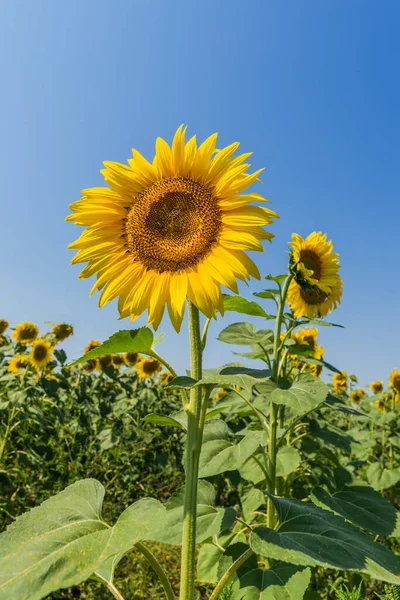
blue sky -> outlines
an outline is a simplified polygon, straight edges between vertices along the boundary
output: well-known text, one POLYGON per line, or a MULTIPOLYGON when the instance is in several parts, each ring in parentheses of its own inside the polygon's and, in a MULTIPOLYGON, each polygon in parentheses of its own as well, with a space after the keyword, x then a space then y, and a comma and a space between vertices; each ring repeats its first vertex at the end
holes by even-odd
MULTIPOLYGON (((271 200, 281 219, 272 227, 276 237, 264 254, 254 256, 263 274, 283 272, 287 263, 287 243, 294 231, 304 236, 316 229, 328 233, 341 257, 344 294, 342 306, 329 317, 346 329, 324 328, 320 336, 328 361, 358 376, 363 385, 376 378, 386 379, 389 369, 400 366, 399 337, 399 295, 400 82, 398 78, 400 9, 398 1, 258 0, 244 3, 237 0, 170 0, 115 0, 58 0, 16 0, 3 4, 0 28, 0 54, 2 58, 2 90, 0 94, 1 234, 2 261, 0 315, 12 324, 31 319, 44 328, 45 322, 65 320, 75 325, 75 336, 64 345, 70 357, 76 357, 90 338, 104 339, 119 328, 131 327, 128 320, 118 322, 115 302, 99 310, 96 298, 87 296, 92 283, 78 281, 79 267, 68 264, 74 254, 65 247, 79 235, 79 228, 64 221, 70 203, 79 198, 82 188, 102 185, 102 160, 127 161, 134 146, 151 158, 157 135, 170 140, 176 127, 183 122, 201 139, 218 130, 221 145, 240 140, 242 152, 253 151, 253 167, 266 167, 259 190, 271 200)), ((165 320, 159 329, 168 335, 160 348, 180 370, 188 366, 186 329, 178 338, 165 320)), ((212 325, 206 366, 232 361, 231 348, 213 340, 226 324, 243 319, 230 316, 212 325)), ((256 281, 241 291, 246 296, 267 286, 256 281)))

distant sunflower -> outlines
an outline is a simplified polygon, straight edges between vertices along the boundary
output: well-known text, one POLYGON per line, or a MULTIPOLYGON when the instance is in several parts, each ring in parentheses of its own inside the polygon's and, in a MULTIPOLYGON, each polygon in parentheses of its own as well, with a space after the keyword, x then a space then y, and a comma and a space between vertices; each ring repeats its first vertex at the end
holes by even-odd
POLYGON ((360 404, 362 399, 365 395, 365 391, 361 388, 357 388, 359 389, 353 390, 350 393, 350 398, 354 404, 358 405, 360 404))
POLYGON ((327 235, 320 232, 314 232, 304 239, 299 234, 293 234, 291 243, 292 251, 290 262, 290 268, 295 277, 290 284, 287 297, 287 301, 296 317, 307 316, 311 318, 324 316, 339 304, 342 296, 342 282, 339 272, 338 254, 333 252, 333 246, 331 241, 327 241, 327 235))
POLYGON ((107 368, 111 366, 112 364, 112 355, 110 354, 105 354, 97 359, 99 364, 102 368, 107 368))
POLYGON ((385 410, 385 402, 383 400, 377 399, 375 402, 375 406, 377 409, 377 410, 381 412, 385 410))
POLYGON ((51 343, 42 338, 34 341, 32 347, 29 357, 30 362, 35 368, 40 369, 46 366, 52 359, 53 352, 54 350, 51 343))
POLYGON ((308 345, 315 349, 317 345, 318 329, 308 327, 303 329, 299 329, 297 333, 299 339, 298 343, 308 345))
POLYGON ((38 327, 34 323, 30 322, 24 322, 17 325, 12 335, 18 342, 26 344, 30 344, 37 338, 39 331, 38 327))
POLYGON ((96 359, 89 359, 82 364, 81 367, 85 372, 90 373, 94 371, 97 368, 98 364, 96 359))
POLYGON ((273 235, 262 228, 278 216, 265 207, 251 206, 252 202, 267 202, 257 193, 242 192, 258 179, 262 169, 250 174, 246 172, 250 165, 245 162, 251 153, 232 156, 239 146, 237 142, 221 150, 216 150, 217 134, 213 134, 198 147, 195 136, 185 142, 186 127, 180 126, 176 132, 171 147, 161 138, 157 138, 154 160, 149 163, 135 148, 128 166, 114 162, 106 162, 102 173, 109 186, 85 189, 81 199, 69 206, 75 212, 66 219, 87 228, 70 248, 79 250, 72 263, 89 262, 80 275, 82 279, 97 274, 97 280, 91 291, 101 290, 100 307, 117 297, 121 319, 128 316, 133 320, 148 309, 148 322, 156 329, 161 321, 166 304, 174 329, 180 330, 186 297, 208 317, 216 317, 217 311, 224 312, 220 284, 237 293, 237 279, 245 281, 251 276, 259 278, 258 268, 244 251, 250 250, 263 251, 262 240, 271 240, 273 235))
POLYGON ((18 374, 21 369, 26 369, 29 364, 29 360, 26 356, 18 355, 9 360, 8 369, 8 371, 15 374, 18 374))
POLYGON ((369 386, 371 390, 374 394, 378 394, 382 392, 383 390, 383 382, 380 380, 372 382, 371 382, 369 386))
MULTIPOLYGON (((321 360, 323 359, 324 352, 325 350, 321 345, 317 344, 314 350, 314 355, 312 356, 316 359, 321 360)), ((313 364, 315 365, 311 365, 311 370, 313 374, 317 377, 320 377, 321 374, 323 369, 323 365, 317 364, 313 364)))
POLYGON ((100 341, 96 340, 91 340, 87 345, 84 351, 84 354, 86 354, 92 350, 100 346, 101 345, 100 341))
POLYGON ((138 360, 140 358, 139 357, 138 353, 130 352, 126 352, 124 356, 125 358, 126 363, 131 366, 134 366, 138 360))
POLYGON ((168 371, 164 371, 160 373, 160 379, 163 383, 167 385, 169 383, 174 379, 173 375, 168 371))
POLYGON ((112 363, 114 367, 118 368, 124 364, 125 364, 125 360, 123 355, 119 354, 113 354, 112 357, 112 363))
POLYGON ((137 373, 138 377, 144 379, 149 378, 156 374, 161 368, 161 363, 155 359, 151 358, 141 358, 136 364, 137 373))
POLYGON ((73 328, 70 324, 62 323, 58 323, 60 324, 56 324, 52 329, 51 332, 54 336, 55 343, 63 341, 73 334, 73 328))
POLYGON ((335 372, 333 376, 333 388, 336 393, 343 394, 347 391, 348 387, 348 375, 345 371, 338 373, 335 372))
POLYGON ((9 325, 9 323, 5 320, 4 319, 0 319, 0 336, 6 331, 9 325))
POLYGON ((390 375, 389 382, 390 387, 392 387, 395 391, 400 393, 400 369, 393 369, 390 375))

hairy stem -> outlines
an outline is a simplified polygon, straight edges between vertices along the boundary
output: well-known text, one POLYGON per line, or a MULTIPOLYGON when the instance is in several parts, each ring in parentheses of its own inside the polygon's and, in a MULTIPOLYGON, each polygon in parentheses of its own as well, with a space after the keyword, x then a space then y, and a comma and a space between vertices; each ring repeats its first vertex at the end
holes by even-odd
POLYGON ((147 560, 154 570, 158 576, 162 584, 165 591, 166 596, 168 600, 175 600, 175 596, 172 587, 168 578, 164 570, 161 565, 157 559, 149 549, 143 544, 139 542, 135 546, 143 555, 147 560))
POLYGON ((253 551, 250 547, 228 568, 228 569, 224 574, 213 591, 209 599, 210 600, 215 600, 218 598, 224 587, 242 564, 255 553, 253 551))

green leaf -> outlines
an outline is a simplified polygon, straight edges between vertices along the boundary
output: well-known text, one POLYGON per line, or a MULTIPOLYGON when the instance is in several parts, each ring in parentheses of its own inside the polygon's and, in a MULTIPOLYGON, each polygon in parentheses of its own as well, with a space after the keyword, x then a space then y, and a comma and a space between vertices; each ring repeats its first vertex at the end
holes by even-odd
POLYGON ((264 466, 264 462, 263 457, 261 453, 257 454, 256 454, 247 459, 241 466, 239 469, 239 472, 242 478, 256 485, 257 484, 265 481, 266 477, 265 473, 261 465, 264 466), (256 456, 258 460, 255 459, 256 456))
POLYGON ((165 387, 169 388, 178 389, 190 389, 196 385, 197 382, 198 381, 188 376, 179 376, 175 378, 165 387))
POLYGON ((254 301, 250 301, 240 296, 235 296, 223 294, 224 307, 226 311, 232 311, 253 316, 258 316, 266 318, 274 318, 267 314, 263 308, 258 303, 254 301))
POLYGON ((267 369, 251 369, 242 365, 230 366, 228 365, 215 370, 204 370, 202 379, 195 384, 196 387, 205 385, 212 387, 231 388, 238 386, 249 392, 261 379, 265 379, 271 375, 271 371, 267 369))
POLYGON ((385 468, 380 462, 377 462, 370 464, 367 470, 367 477, 368 481, 376 491, 387 489, 391 487, 400 481, 400 468, 390 469, 385 468))
POLYGON ((154 336, 151 330, 147 327, 143 327, 135 330, 122 330, 114 334, 99 346, 92 350, 73 362, 70 366, 74 366, 95 358, 108 354, 128 352, 151 354, 151 350, 154 336))
POLYGON ((367 485, 352 485, 347 486, 331 495, 322 488, 317 488, 313 490, 311 497, 315 504, 342 516, 347 520, 368 531, 382 536, 397 537, 400 535, 400 515, 389 501, 376 491, 367 485))
POLYGON ((202 449, 200 457, 199 478, 208 477, 229 471, 239 469, 244 462, 251 456, 261 443, 262 432, 252 431, 245 436, 238 444, 234 445, 230 442, 226 440, 214 440, 204 443, 202 449))
POLYGON ((321 404, 325 399, 329 390, 328 386, 323 382, 311 374, 304 373, 297 376, 292 386, 288 389, 277 389, 272 392, 271 397, 272 401, 278 404, 282 404, 290 407, 295 414, 304 414, 312 410, 321 404))
MULTIPOLYGON (((209 482, 204 480, 198 480, 198 494, 197 498, 198 504, 203 505, 208 505, 214 507, 216 499, 216 490, 213 485, 209 482)), ((184 503, 185 486, 182 486, 169 498, 166 504, 166 509, 169 510, 179 507, 183 507, 184 503)))
POLYGON ((350 454, 352 450, 352 444, 357 443, 355 439, 349 435, 343 434, 333 430, 327 427, 320 427, 319 423, 315 420, 310 420, 310 434, 317 438, 322 439, 324 442, 333 446, 350 454))
POLYGON ((301 462, 301 458, 300 454, 297 449, 291 446, 284 446, 279 449, 277 457, 276 470, 276 476, 286 476, 295 471, 301 462))
POLYGON ((341 373, 341 371, 329 363, 325 361, 322 359, 318 359, 311 356, 310 357, 304 356, 302 356, 298 359, 307 364, 315 365, 319 365, 333 372, 340 373, 341 373))
MULTIPOLYGON (((242 556, 245 552, 249 550, 249 545, 243 541, 236 541, 227 548, 225 552, 220 558, 218 564, 218 579, 220 579, 233 564, 236 560, 242 556)), ((228 585, 231 594, 235 597, 239 598, 238 593, 240 589, 240 584, 243 577, 246 573, 257 568, 257 557, 252 553, 247 559, 237 570, 234 575, 230 580, 228 585)))
POLYGON ((235 323, 228 326, 219 334, 218 339, 219 340, 226 343, 240 345, 249 345, 251 346, 257 343, 264 344, 270 343, 273 337, 273 332, 270 330, 257 330, 256 326, 250 323, 241 322, 239 323, 235 323))
POLYGON ((38 600, 58 589, 76 585, 98 572, 108 577, 112 577, 113 570, 120 557, 146 536, 153 519, 163 507, 154 499, 145 499, 138 501, 121 514, 114 527, 110 527, 100 518, 104 494, 104 487, 94 479, 85 479, 75 483, 37 507, 17 518, 0 537, 0 599, 5 600, 11 598, 22 600, 38 600))
POLYGON ((204 584, 216 584, 218 581, 218 562, 224 552, 214 544, 206 543, 201 546, 198 553, 197 566, 197 580, 204 584))
POLYGON ((301 321, 298 322, 297 326, 306 325, 328 326, 338 327, 340 328, 344 328, 344 326, 337 324, 332 323, 319 319, 312 319, 307 317, 303 317, 302 316, 301 321))
POLYGON ((240 580, 240 590, 233 600, 302 600, 311 578, 311 570, 307 568, 291 565, 281 562, 277 562, 269 570, 259 569, 255 569, 245 574, 240 580))
POLYGON ((387 548, 374 541, 370 536, 362 532, 339 516, 308 503, 296 500, 270 496, 278 512, 280 525, 276 531, 265 527, 256 527, 250 535, 250 545, 256 554, 269 558, 277 558, 293 564, 308 566, 322 566, 330 568, 363 572, 374 578, 396 584, 400 584, 400 558, 387 548))
POLYGON ((337 397, 330 393, 329 392, 323 404, 325 404, 334 409, 344 413, 351 414, 361 417, 365 417, 370 418, 367 414, 357 409, 356 409, 349 405, 343 400, 337 397))
POLYGON ((266 503, 265 496, 263 492, 259 489, 252 486, 240 497, 244 519, 249 524, 254 518, 254 512, 257 511, 260 507, 266 503))
POLYGON ((281 274, 276 276, 272 276, 271 274, 266 275, 265 278, 267 280, 275 281, 279 285, 281 285, 288 275, 285 273, 286 274, 281 274))
POLYGON ((275 300, 277 295, 278 297, 280 293, 278 289, 268 289, 258 292, 254 292, 253 295, 265 299, 271 299, 275 300))
POLYGON ((145 416, 143 420, 146 422, 152 423, 156 425, 163 426, 177 426, 182 429, 186 431, 186 427, 179 421, 169 416, 163 416, 152 413, 145 416))

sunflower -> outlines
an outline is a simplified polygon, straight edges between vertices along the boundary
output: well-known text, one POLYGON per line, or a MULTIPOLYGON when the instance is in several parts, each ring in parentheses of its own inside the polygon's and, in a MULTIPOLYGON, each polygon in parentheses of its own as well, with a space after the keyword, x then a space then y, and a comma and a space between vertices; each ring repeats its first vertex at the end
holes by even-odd
POLYGON ((221 388, 219 392, 218 392, 214 395, 213 400, 216 401, 220 400, 227 395, 230 390, 223 388, 221 388))
POLYGON ((381 412, 385 410, 385 402, 383 400, 377 399, 375 402, 375 406, 377 409, 377 410, 381 412))
POLYGON ((311 346, 314 350, 317 346, 317 341, 318 329, 308 327, 304 329, 299 329, 297 333, 298 337, 298 343, 311 346))
MULTIPOLYGON (((316 344, 313 357, 319 360, 322 360, 323 358, 324 353, 325 349, 321 346, 318 344, 316 344)), ((317 364, 313 364, 315 365, 311 365, 311 371, 316 377, 320 377, 321 373, 322 373, 323 365, 317 364)))
POLYGON ((125 364, 125 360, 123 355, 119 354, 113 354, 112 357, 112 363, 114 367, 118 368, 124 364, 125 364))
POLYGON ((333 376, 333 388, 336 393, 343 394, 347 391, 348 387, 348 374, 344 371, 339 373, 335 372, 333 376))
POLYGON ((378 394, 382 392, 383 390, 383 382, 380 380, 372 382, 371 382, 369 386, 371 390, 374 394, 378 394))
POLYGON ((34 323, 30 322, 24 322, 17 325, 12 335, 17 341, 21 343, 28 344, 32 343, 37 337, 39 332, 38 327, 34 323))
POLYGON ((362 399, 365 395, 365 390, 361 389, 363 388, 359 388, 355 390, 352 390, 350 393, 350 398, 354 404, 359 405, 362 399))
POLYGON ((9 325, 9 323, 5 320, 4 319, 0 319, 0 336, 6 331, 9 325))
POLYGON ((150 377, 156 374, 161 368, 161 363, 155 359, 149 358, 141 358, 136 364, 137 374, 139 378, 145 379, 150 377))
POLYGON ((91 340, 87 345, 84 351, 84 354, 86 354, 92 350, 100 346, 101 345, 100 341, 96 340, 91 340))
POLYGON ((110 354, 106 354, 98 358, 98 362, 101 368, 107 368, 111 366, 112 364, 112 355, 110 354))
POLYGON ((237 279, 245 281, 251 276, 260 278, 257 267, 244 251, 249 250, 263 251, 262 240, 271 240, 274 236, 262 228, 278 216, 267 208, 251 205, 252 202, 266 202, 265 198, 254 192, 241 193, 257 180, 262 169, 251 174, 246 172, 250 165, 245 162, 251 153, 232 156, 239 146, 237 142, 221 150, 216 150, 217 134, 213 134, 198 147, 195 136, 185 142, 186 127, 180 126, 176 132, 171 147, 161 138, 157 139, 153 162, 149 162, 135 149, 128 166, 114 162, 106 162, 102 173, 109 186, 84 190, 82 198, 69 206, 75 212, 66 219, 87 228, 70 248, 79 250, 71 263, 88 262, 79 277, 83 279, 97 273, 97 280, 92 289, 101 289, 100 307, 118 296, 118 307, 121 318, 130 316, 132 321, 148 309, 148 322, 156 329, 161 321, 166 304, 174 329, 180 330, 186 297, 208 317, 216 317, 217 311, 224 312, 220 284, 237 293, 237 279))
POLYGON ((130 352, 126 352, 124 356, 126 363, 131 366, 134 366, 140 357, 139 357, 138 353, 130 352))
POLYGON ((164 371, 160 373, 160 378, 162 382, 163 383, 167 385, 169 383, 174 379, 173 375, 168 371, 164 371))
POLYGON ((63 341, 73 334, 73 327, 69 324, 63 323, 59 323, 54 326, 51 331, 54 337, 54 341, 57 343, 63 341))
POLYGON ((15 374, 18 374, 20 369, 26 369, 29 364, 28 358, 26 356, 18 355, 9 360, 8 369, 8 371, 15 374))
POLYGON ((342 292, 342 282, 339 272, 338 254, 333 252, 333 246, 331 241, 327 241, 327 235, 320 232, 314 232, 304 239, 299 234, 293 234, 291 243, 292 251, 290 261, 290 270, 295 275, 290 284, 287 297, 287 301, 296 317, 307 316, 311 318, 325 316, 340 303, 342 292))
POLYGON ((90 373, 94 371, 98 366, 98 364, 97 360, 93 359, 89 359, 82 364, 81 367, 85 372, 90 373))
POLYGON ((52 355, 54 350, 50 342, 47 341, 41 338, 34 341, 32 347, 31 351, 29 356, 30 362, 35 368, 40 369, 46 366, 52 359, 52 355))
POLYGON ((392 387, 396 392, 400 392, 400 369, 393 369, 390 375, 389 382, 390 387, 392 387))

